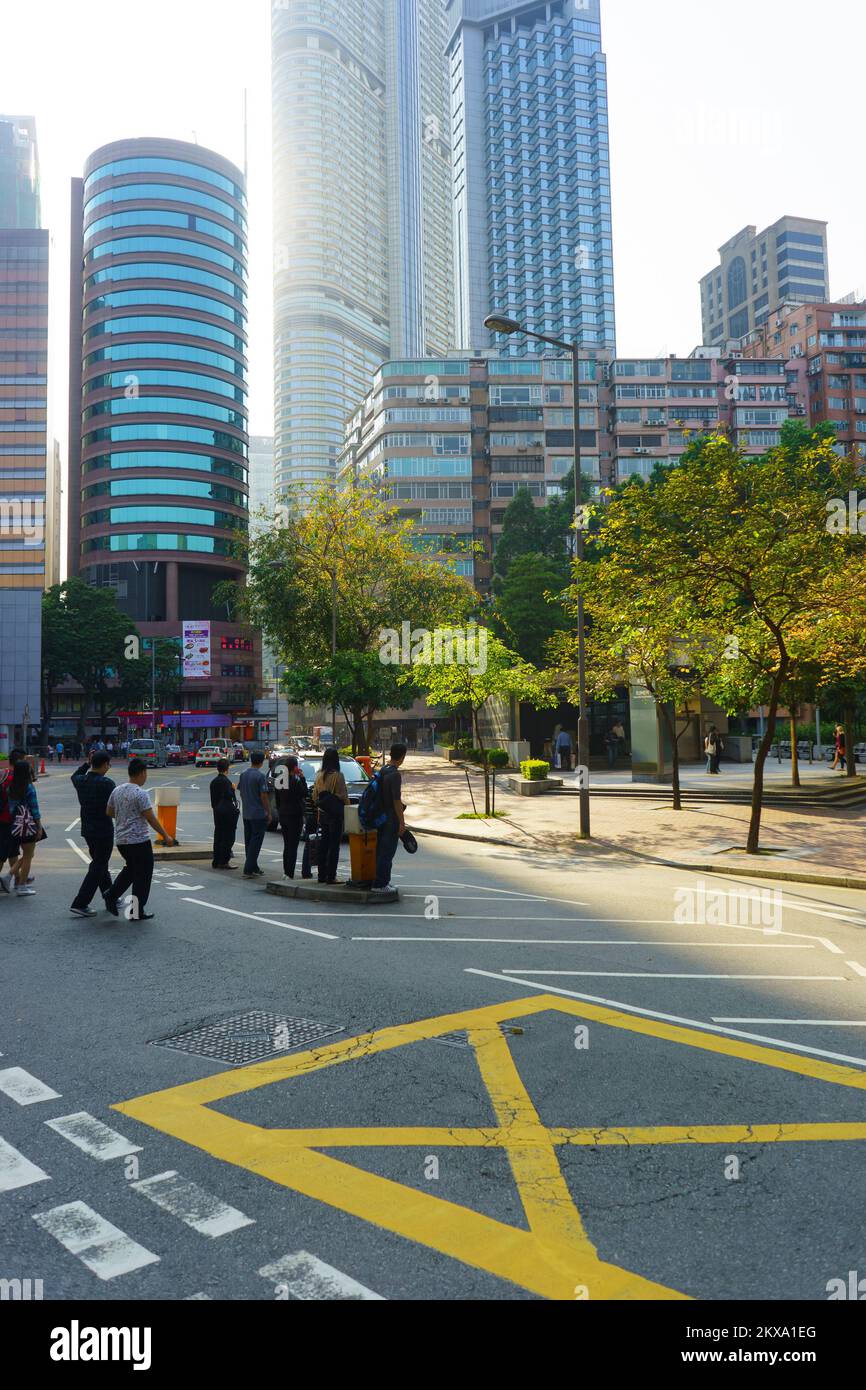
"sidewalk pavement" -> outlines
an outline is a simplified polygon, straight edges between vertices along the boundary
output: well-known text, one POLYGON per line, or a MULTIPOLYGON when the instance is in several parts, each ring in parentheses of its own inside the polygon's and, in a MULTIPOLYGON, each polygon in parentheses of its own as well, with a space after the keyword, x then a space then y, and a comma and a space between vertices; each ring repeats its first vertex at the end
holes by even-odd
MULTIPOLYGON (((707 790, 707 799, 688 801, 680 812, 672 810, 670 788, 657 788, 659 799, 626 798, 615 793, 607 797, 595 790, 591 799, 592 841, 578 839, 578 797, 552 794, 527 799, 507 790, 503 775, 497 776, 496 810, 507 815, 492 821, 460 820, 458 816, 473 809, 464 769, 432 755, 410 754, 403 774, 407 824, 415 830, 546 852, 567 849, 578 858, 618 861, 632 855, 702 871, 819 882, 866 889, 866 804, 853 807, 764 807, 760 856, 747 855, 744 850, 750 814, 749 805, 713 802, 712 795, 724 785, 750 785, 752 772, 748 765, 733 765, 712 779, 693 764, 684 771, 683 783, 691 790, 707 790)), ((593 773, 593 787, 631 785, 631 772, 593 773)), ((478 772, 470 774, 476 805, 483 812, 483 779, 478 772)), ((800 775, 827 778, 827 767, 809 770, 807 763, 800 775)), ((790 765, 782 764, 781 782, 790 782, 790 765)), ((780 786, 780 773, 768 773, 768 781, 780 786)))

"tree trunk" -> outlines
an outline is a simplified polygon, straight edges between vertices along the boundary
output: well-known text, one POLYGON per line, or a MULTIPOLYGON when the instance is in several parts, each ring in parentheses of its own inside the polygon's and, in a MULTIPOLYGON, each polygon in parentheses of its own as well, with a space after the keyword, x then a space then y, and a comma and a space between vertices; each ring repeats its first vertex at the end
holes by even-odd
POLYGON ((797 709, 793 708, 790 714, 791 762, 791 786, 798 788, 801 786, 801 782, 799 772, 799 757, 797 743, 797 730, 796 725, 797 709))
POLYGON ((768 709, 766 730, 757 753, 754 772, 751 812, 747 843, 747 853, 757 854, 759 849, 763 791, 764 768, 775 731, 780 691, 787 674, 788 663, 787 659, 783 659, 773 683, 768 709))
POLYGON ((846 757, 846 776, 852 778, 857 776, 856 762, 854 752, 855 730, 854 724, 855 714, 853 707, 846 706, 844 712, 844 722, 846 757))
POLYGON ((669 735, 672 754, 672 774, 673 810, 682 811, 680 776, 680 765, 679 748, 675 725, 676 719, 675 712, 673 722, 666 704, 660 703, 660 707, 669 735))
POLYGON ((477 711, 473 708, 472 715, 476 744, 482 756, 482 767, 484 779, 485 803, 485 818, 490 818, 491 812, 490 777, 486 751, 481 737, 477 711))

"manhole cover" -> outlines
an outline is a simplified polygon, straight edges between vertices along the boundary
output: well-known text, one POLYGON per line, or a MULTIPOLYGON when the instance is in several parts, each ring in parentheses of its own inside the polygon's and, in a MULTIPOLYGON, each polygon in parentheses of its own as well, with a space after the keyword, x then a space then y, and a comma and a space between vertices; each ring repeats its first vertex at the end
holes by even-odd
POLYGON ((201 1056, 236 1065, 268 1059, 294 1048, 313 1043, 322 1038, 344 1030, 342 1025, 289 1016, 258 1010, 254 1010, 189 1029, 157 1040, 152 1040, 150 1044, 201 1056))

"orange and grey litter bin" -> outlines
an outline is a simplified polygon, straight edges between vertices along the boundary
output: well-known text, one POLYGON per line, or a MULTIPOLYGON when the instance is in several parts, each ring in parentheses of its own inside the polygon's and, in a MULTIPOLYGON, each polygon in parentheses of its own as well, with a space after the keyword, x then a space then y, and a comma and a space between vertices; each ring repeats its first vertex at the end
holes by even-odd
POLYGON ((177 820, 181 794, 180 787, 172 786, 162 786, 157 789, 155 801, 157 817, 170 839, 177 839, 177 820))

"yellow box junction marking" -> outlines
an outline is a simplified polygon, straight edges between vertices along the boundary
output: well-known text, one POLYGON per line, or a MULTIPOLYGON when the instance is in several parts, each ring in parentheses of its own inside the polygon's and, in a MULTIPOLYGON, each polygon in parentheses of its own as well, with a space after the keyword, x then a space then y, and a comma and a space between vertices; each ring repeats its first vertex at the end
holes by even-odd
POLYGON ((500 1024, 553 1010, 634 1033, 764 1065, 836 1085, 866 1090, 866 1074, 857 1069, 553 995, 537 995, 449 1015, 390 1027, 299 1054, 277 1058, 119 1103, 112 1108, 223 1160, 550 1299, 683 1299, 687 1295, 600 1259, 573 1202, 555 1152, 560 1145, 736 1144, 866 1139, 866 1123, 655 1126, 607 1128, 548 1128, 542 1123, 520 1077, 500 1024), (211 1104, 255 1089, 452 1032, 466 1031, 498 1123, 492 1126, 459 1128, 413 1127, 265 1128, 213 1111, 211 1104), (500 1148, 507 1153, 529 1229, 514 1227, 454 1203, 363 1170, 317 1150, 375 1146, 407 1148, 500 1148))

